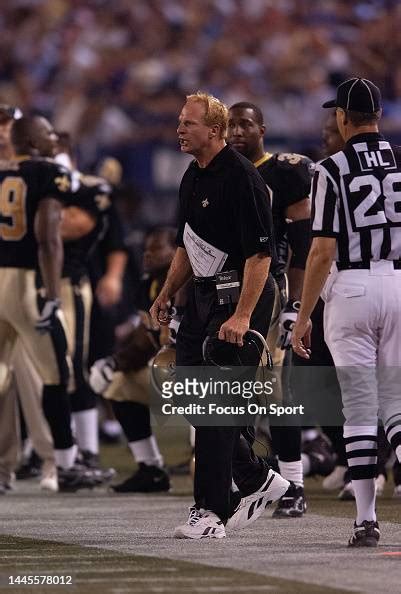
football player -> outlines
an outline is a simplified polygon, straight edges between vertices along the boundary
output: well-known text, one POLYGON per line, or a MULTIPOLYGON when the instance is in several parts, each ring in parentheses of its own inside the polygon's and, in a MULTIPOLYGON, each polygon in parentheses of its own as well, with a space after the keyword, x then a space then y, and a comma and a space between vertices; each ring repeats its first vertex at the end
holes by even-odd
MULTIPOLYGON (((98 472, 99 479, 109 479, 115 474, 111 469, 102 471, 99 465, 98 416, 96 397, 88 384, 87 364, 89 345, 90 322, 92 303, 92 290, 89 278, 88 268, 90 259, 108 230, 112 205, 111 198, 112 188, 104 179, 90 175, 85 175, 75 169, 72 172, 72 191, 70 203, 65 210, 61 230, 64 241, 64 263, 62 275, 61 296, 63 311, 66 317, 69 344, 72 352, 74 369, 75 389, 71 394, 72 414, 75 430, 75 435, 80 452, 80 459, 82 463, 98 472)), ((57 155, 55 160, 66 163, 73 170, 72 152, 66 141, 68 137, 67 133, 62 133, 64 152, 57 155)))
POLYGON ((93 486, 93 481, 87 474, 74 467, 76 451, 71 433, 70 408, 67 386, 70 374, 64 321, 60 307, 60 283, 63 260, 63 249, 60 229, 62 205, 69 196, 71 181, 68 171, 53 162, 37 155, 51 155, 56 137, 50 123, 42 117, 38 117, 22 118, 12 124, 11 137, 16 157, 9 161, 2 161, 0 167, 0 268, 2 277, 0 307, 0 366, 3 371, 1 391, 8 391, 9 366, 17 338, 21 341, 43 382, 43 410, 49 423, 54 443, 59 482, 64 487, 93 486), (40 295, 37 290, 39 277, 44 287, 40 295))
MULTIPOLYGON (((231 146, 253 162, 268 187, 272 202, 273 220, 278 257, 276 262, 272 262, 271 270, 278 286, 276 305, 268 338, 275 367, 283 363, 285 351, 291 344, 291 330, 296 318, 300 302, 305 264, 309 248, 310 238, 309 226, 310 216, 310 200, 309 196, 313 166, 312 161, 305 156, 293 153, 270 153, 265 150, 264 144, 265 126, 262 112, 257 105, 247 102, 238 102, 229 109, 228 141, 231 146), (288 297, 285 271, 287 267, 288 255, 288 243, 291 249, 291 257, 288 268, 288 297), (275 349, 277 337, 281 351, 275 349), (273 322, 275 318, 279 321, 279 326, 273 322)), ((270 421, 270 429, 274 449, 278 455, 280 474, 292 483, 286 494, 280 500, 274 512, 274 517, 297 517, 303 515, 306 509, 303 486, 303 475, 301 457, 301 433, 299 427, 274 426, 270 421)))
MULTIPOLYGON (((75 436, 79 450, 79 462, 91 470, 96 481, 100 483, 114 476, 113 469, 103 470, 99 467, 98 421, 97 416, 96 397, 87 383, 87 360, 89 337, 89 326, 92 301, 92 292, 87 272, 89 258, 106 232, 111 204, 110 196, 111 188, 103 179, 82 174, 75 169, 71 174, 72 181, 68 205, 64 206, 61 227, 61 234, 64 241, 64 259, 60 293, 62 310, 65 317, 67 340, 73 363, 74 375, 74 390, 70 393, 75 436)), ((70 171, 73 165, 69 155, 65 152, 60 160, 70 171)), ((46 430, 42 425, 42 442, 46 430)), ((35 447, 38 440, 32 437, 35 447)), ((55 145, 54 152, 59 148, 55 145)))
POLYGON ((169 478, 164 468, 163 458, 150 424, 149 395, 149 372, 148 363, 162 345, 170 342, 166 327, 156 331, 147 312, 163 285, 169 267, 175 252, 175 230, 168 228, 158 228, 149 233, 145 241, 143 260, 144 275, 141 281, 136 302, 137 312, 128 322, 116 329, 119 342, 119 348, 114 356, 97 361, 91 370, 91 386, 106 398, 111 399, 114 412, 122 426, 135 461, 139 464, 138 470, 123 483, 113 486, 114 491, 119 493, 168 491, 170 487, 169 478))

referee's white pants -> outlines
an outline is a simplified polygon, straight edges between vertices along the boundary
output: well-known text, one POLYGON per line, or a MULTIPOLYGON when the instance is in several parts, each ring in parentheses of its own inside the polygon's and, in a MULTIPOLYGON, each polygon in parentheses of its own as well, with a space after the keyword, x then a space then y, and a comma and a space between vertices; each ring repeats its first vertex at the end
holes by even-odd
POLYGON ((383 260, 378 262, 372 262, 370 270, 358 270, 332 271, 322 295, 326 303, 324 314, 325 339, 333 358, 341 388, 345 420, 344 435, 369 433, 368 429, 377 427, 377 418, 381 418, 385 426, 393 423, 393 419, 401 421, 401 270, 394 270, 392 262, 383 260))

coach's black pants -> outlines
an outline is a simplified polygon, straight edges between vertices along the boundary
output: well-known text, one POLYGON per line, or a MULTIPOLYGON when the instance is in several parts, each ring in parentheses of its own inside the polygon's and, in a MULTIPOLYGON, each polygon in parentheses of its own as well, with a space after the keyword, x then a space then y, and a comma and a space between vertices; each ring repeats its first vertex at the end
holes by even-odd
MULTIPOLYGON (((213 426, 197 426, 195 441, 195 468, 194 491, 195 504, 199 508, 204 508, 215 512, 222 520, 226 520, 232 513, 232 500, 231 487, 233 478, 243 496, 253 492, 264 482, 267 472, 264 462, 254 454, 246 439, 241 434, 241 428, 234 426, 219 427, 213 426)), ((199 366, 203 364, 202 345, 207 336, 213 336, 219 329, 222 323, 232 315, 232 307, 218 305, 215 285, 211 283, 194 284, 190 292, 184 316, 179 329, 176 347, 177 355, 176 366, 199 366)), ((274 298, 274 285, 271 277, 269 277, 253 313, 250 326, 266 337, 270 322, 274 298)), ((257 366, 259 362, 259 355, 255 352, 253 361, 247 361, 247 364, 257 366)))

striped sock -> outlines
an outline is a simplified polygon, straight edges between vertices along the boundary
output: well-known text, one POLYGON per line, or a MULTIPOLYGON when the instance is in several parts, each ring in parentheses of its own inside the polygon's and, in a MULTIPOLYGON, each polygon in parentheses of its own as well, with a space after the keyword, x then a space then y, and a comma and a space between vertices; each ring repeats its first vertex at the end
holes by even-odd
POLYGON ((388 418, 385 424, 385 432, 387 439, 391 445, 393 449, 396 454, 398 461, 401 461, 401 413, 397 413, 388 418))
POLYGON ((357 514, 356 522, 359 525, 365 520, 371 521, 376 520, 375 507, 375 481, 377 461, 377 427, 350 427, 344 426, 344 438, 347 460, 351 475, 356 500, 357 514), (367 433, 361 434, 364 429, 367 433), (359 434, 355 434, 358 430, 359 434))

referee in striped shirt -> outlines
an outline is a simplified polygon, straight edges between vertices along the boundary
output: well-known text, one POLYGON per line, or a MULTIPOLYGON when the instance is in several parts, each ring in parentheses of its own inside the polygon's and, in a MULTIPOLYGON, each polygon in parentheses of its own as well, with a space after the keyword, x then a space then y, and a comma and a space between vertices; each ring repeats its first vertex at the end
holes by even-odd
POLYGON ((305 358, 309 357, 311 323, 309 318, 321 292, 326 303, 324 318, 325 339, 334 360, 341 389, 345 416, 344 435, 348 460, 356 499, 357 515, 349 547, 377 546, 380 534, 375 512, 375 479, 377 456, 377 419, 381 417, 387 436, 400 461, 401 454, 401 316, 401 149, 390 144, 379 134, 378 125, 381 115, 381 91, 369 80, 354 77, 338 86, 336 99, 325 103, 323 107, 336 109, 337 124, 341 135, 346 143, 344 149, 321 162, 316 169, 312 193, 312 244, 306 267, 301 306, 292 337, 293 350, 305 358))

